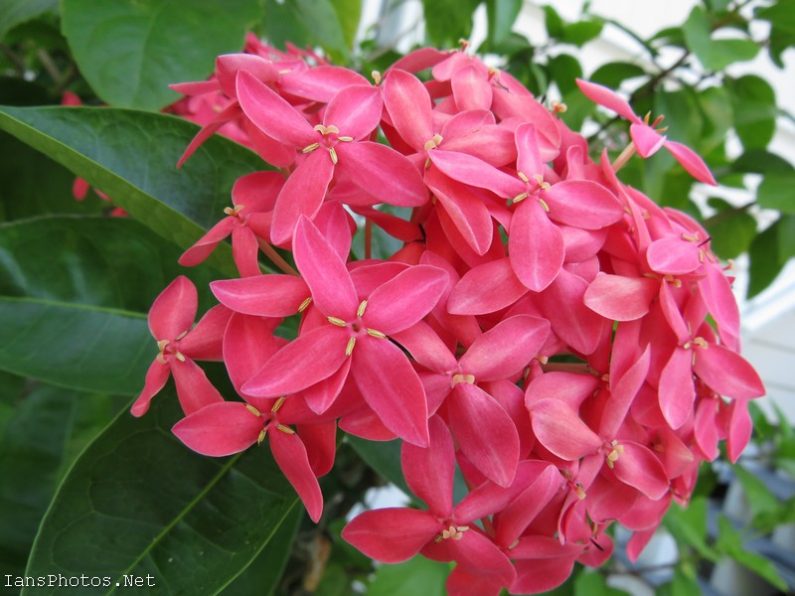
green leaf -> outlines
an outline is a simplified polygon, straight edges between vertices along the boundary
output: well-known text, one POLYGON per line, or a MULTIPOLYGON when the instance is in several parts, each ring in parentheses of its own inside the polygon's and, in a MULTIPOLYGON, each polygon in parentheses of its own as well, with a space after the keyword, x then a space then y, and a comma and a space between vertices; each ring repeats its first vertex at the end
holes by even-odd
POLYGON ((594 71, 589 79, 593 82, 607 86, 611 88, 618 88, 623 81, 638 77, 646 76, 646 72, 642 67, 632 63, 624 62, 611 62, 601 66, 594 71))
POLYGON ((785 33, 795 34, 795 0, 778 0, 770 6, 760 8, 756 11, 755 16, 768 21, 777 29, 785 33))
POLYGON ((790 258, 795 257, 795 215, 791 215, 783 214, 779 220, 778 249, 779 261, 783 264, 787 262, 790 258))
POLYGON ((176 263, 181 251, 174 245, 162 239, 137 221, 127 218, 48 216, 0 225, 0 296, 38 299, 122 309, 140 313, 147 312, 154 298, 178 275, 187 274, 199 288, 202 311, 215 304, 206 288, 214 275, 207 267, 183 269, 176 263))
POLYGON ((723 259, 732 259, 747 251, 756 234, 757 224, 755 218, 744 210, 739 210, 729 206, 704 222, 711 238, 711 248, 723 259))
POLYGON ((565 24, 563 20, 555 9, 549 5, 544 5, 543 9, 545 16, 545 26, 549 37, 554 38, 559 38, 563 36, 565 24))
POLYGON ((718 535, 716 547, 720 552, 732 558, 737 562, 766 580, 774 586, 783 591, 787 590, 787 584, 780 576, 775 566, 771 561, 760 555, 749 551, 744 548, 741 535, 732 525, 730 521, 721 514, 718 519, 718 535))
POLYGON ((55 385, 74 389, 132 395, 142 388, 144 374, 155 353, 144 314, 101 307, 78 305, 41 299, 0 297, 0 369, 23 376, 36 378, 55 385))
MULTIPOLYGON (((265 0, 261 31, 270 43, 282 47, 288 42, 301 46, 320 47, 338 61, 347 61, 349 57, 349 45, 346 40, 346 27, 350 27, 350 17, 341 15, 336 8, 335 0, 286 0, 282 3, 278 0, 265 0)), ((341 4, 346 4, 350 0, 342 0, 341 4)))
MULTIPOLYGON (((152 575, 159 586, 169 593, 210 594, 221 590, 239 576, 270 542, 284 523, 292 522, 293 510, 300 505, 264 446, 230 458, 206 458, 193 453, 170 434, 170 428, 181 415, 174 393, 169 390, 155 401, 152 410, 140 420, 124 412, 82 453, 60 487, 43 519, 25 575, 63 574, 69 576, 84 574, 111 578, 111 586, 102 590, 102 594, 118 591, 115 584, 126 574, 152 575)), ((25 588, 23 595, 56 594, 58 588, 25 588)))
POLYGON ((732 468, 744 491, 747 502, 750 507, 753 516, 776 511, 780 506, 778 499, 767 487, 763 481, 740 465, 733 465, 732 468))
POLYGON ((576 85, 575 79, 583 76, 582 68, 578 60, 572 55, 563 53, 552 58, 548 61, 547 68, 550 74, 551 80, 555 82, 562 95, 563 96, 578 89, 576 85))
POLYGON ((445 583, 450 571, 450 565, 434 561, 421 556, 417 556, 405 563, 390 565, 386 564, 379 566, 367 591, 368 596, 413 596, 419 594, 426 596, 442 596, 446 594, 445 583))
POLYGON ((331 0, 331 3, 334 8, 336 15, 340 25, 346 48, 352 48, 354 44, 360 21, 362 9, 362 0, 331 0))
POLYGON ((750 263, 749 272, 748 299, 752 298, 768 287, 775 279, 781 270, 783 264, 778 252, 779 242, 778 238, 780 222, 776 222, 756 236, 751 244, 749 251, 750 263))
POLYGON ((749 39, 712 39, 709 19, 702 7, 696 6, 692 10, 682 29, 687 46, 698 58, 706 70, 714 71, 722 70, 727 66, 735 62, 751 60, 758 54, 760 48, 755 42, 749 39))
POLYGON ((793 167, 787 160, 776 154, 760 149, 746 151, 732 163, 732 171, 736 172, 765 174, 771 172, 782 172, 784 173, 793 171, 793 167))
POLYGON ((718 555, 713 548, 706 543, 707 529, 707 500, 703 496, 693 499, 686 508, 682 508, 677 505, 671 507, 665 515, 664 524, 678 542, 689 545, 705 558, 717 562, 718 555))
POLYGON ((574 582, 574 592, 575 596, 619 596, 627 594, 625 591, 614 588, 607 585, 605 576, 598 572, 592 570, 581 573, 574 582))
POLYGON ((697 100, 705 119, 703 131, 699 146, 702 152, 708 153, 725 142, 727 134, 733 123, 734 116, 730 97, 728 93, 723 87, 714 86, 703 90, 697 94, 697 100))
POLYGON ((17 25, 47 12, 55 10, 58 5, 58 0, 4 0, 0 6, 0 39, 11 29, 17 25))
POLYGON ((303 516, 303 511, 300 506, 296 506, 267 543, 260 553, 238 577, 221 592, 225 596, 249 596, 256 594, 263 596, 268 596, 275 593, 291 553, 291 546, 295 540, 298 529, 303 516))
POLYGON ((780 211, 784 213, 795 213, 795 196, 792 191, 795 187, 795 171, 790 171, 785 173, 772 173, 766 174, 757 191, 757 201, 760 206, 780 211))
POLYGON ((459 39, 468 39, 472 31, 473 12, 481 0, 422 0, 426 29, 426 35, 433 44, 441 47, 457 45, 459 39))
POLYGON ((502 44, 510 37, 513 25, 522 7, 522 0, 487 0, 488 36, 489 43, 495 46, 502 44))
POLYGON ((18 576, 22 575, 40 521, 55 491, 59 479, 84 446, 123 408, 126 402, 106 395, 82 394, 44 385, 34 385, 30 388, 9 386, 5 381, 0 388, 7 398, 12 398, 17 402, 0 434, 0 477, 4 478, 0 486, 0 576, 10 573, 18 576))
POLYGON ((592 19, 575 22, 565 25, 563 33, 560 39, 565 43, 569 43, 581 47, 586 43, 599 36, 603 28, 604 24, 600 19, 592 19))
POLYGON ((375 470, 387 481, 395 485, 407 494, 412 494, 403 477, 401 466, 401 442, 397 440, 385 442, 372 442, 350 435, 346 435, 346 440, 362 459, 366 463, 375 470))
POLYGON ((177 100, 179 95, 167 87, 171 83, 202 80, 212 72, 214 61, 217 55, 242 50, 245 30, 259 17, 258 0, 227 0, 222 3, 211 0, 115 0, 111 2, 97 2, 93 0, 62 0, 62 29, 81 72, 98 96, 111 105, 121 107, 132 107, 156 111, 177 100))
POLYGON ((12 220, 45 214, 98 214, 108 207, 108 203, 100 200, 94 193, 90 193, 84 201, 76 201, 72 194, 72 186, 76 177, 70 171, 20 141, 7 133, 0 131, 0 220, 12 220))
POLYGON ((351 584, 351 579, 342 566, 337 564, 331 564, 324 570, 321 582, 313 593, 316 596, 347 596, 352 593, 351 584))
MULTIPOLYGON (((230 190, 235 180, 243 174, 267 167, 254 153, 226 139, 217 136, 209 139, 180 170, 173 166, 196 131, 196 126, 181 119, 165 115, 106 108, 20 108, 0 107, 0 127, 29 145, 53 158, 110 195, 114 202, 152 230, 183 248, 189 246, 222 217, 223 208, 230 204, 230 190)), ((229 277, 236 274, 231 261, 231 251, 225 243, 207 261, 229 277)))
POLYGON ((745 149, 764 149, 773 137, 776 125, 776 99, 774 90, 767 81, 757 75, 746 75, 737 79, 726 79, 725 83, 731 97, 733 109, 735 116, 735 129, 745 149))

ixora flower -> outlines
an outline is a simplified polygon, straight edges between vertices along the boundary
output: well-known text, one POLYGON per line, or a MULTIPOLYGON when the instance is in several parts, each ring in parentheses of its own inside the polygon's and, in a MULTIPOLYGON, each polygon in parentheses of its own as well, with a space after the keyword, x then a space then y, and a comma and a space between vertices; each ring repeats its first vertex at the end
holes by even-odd
POLYGON ((606 153, 592 160, 585 141, 507 73, 489 68, 465 51, 418 50, 399 60, 372 84, 358 74, 301 51, 280 52, 249 39, 246 53, 220 56, 211 80, 174 86, 187 96, 175 110, 203 125, 181 162, 215 130, 249 146, 280 171, 254 171, 236 181, 225 216, 181 256, 183 266, 200 264, 228 235, 240 277, 213 281, 209 287, 219 302, 194 326, 198 291, 186 277, 176 278, 153 303, 148 322, 158 350, 132 414, 144 415, 152 398, 172 375, 185 416, 172 432, 189 448, 208 457, 225 457, 265 443, 315 522, 324 513, 319 478, 333 469, 338 428, 371 441, 400 439, 402 471, 408 487, 425 505, 367 511, 349 521, 341 536, 371 558, 392 564, 419 555, 456 564, 446 584, 450 594, 539 593, 565 582, 576 563, 596 567, 611 557, 610 524, 619 523, 633 532, 626 552, 637 559, 672 502, 688 503, 701 462, 716 459, 722 439, 733 462, 751 437, 748 403, 765 392, 758 375, 739 353, 739 315, 726 268, 711 251, 709 236, 692 217, 663 207, 619 179, 617 172, 636 152, 645 158, 664 146, 700 182, 715 183, 705 164, 692 150, 664 136, 657 120, 640 119, 622 97, 600 85, 577 81, 584 95, 629 121, 632 143, 612 164, 606 153), (236 395, 221 396, 195 361, 222 360, 236 395), (396 252, 371 259, 373 223, 398 240, 396 252), (364 227, 364 259, 353 258, 353 236, 364 227), (466 496, 453 500, 454 477, 463 479, 466 496), (260 250, 279 271, 269 271, 259 258, 260 250), (401 216, 380 206, 403 207, 401 216))

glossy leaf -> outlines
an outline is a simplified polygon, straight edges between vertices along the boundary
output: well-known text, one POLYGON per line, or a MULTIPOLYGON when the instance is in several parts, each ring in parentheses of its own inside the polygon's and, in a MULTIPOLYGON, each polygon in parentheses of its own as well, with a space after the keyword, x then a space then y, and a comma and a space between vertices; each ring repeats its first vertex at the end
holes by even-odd
POLYGON ((5 0, 0 8, 0 38, 7 32, 15 26, 57 8, 58 4, 57 0, 5 0))
MULTIPOLYGON (((118 582, 123 574, 151 575, 172 593, 217 593, 244 571, 299 507, 294 493, 270 457, 267 448, 254 448, 239 456, 221 459, 200 457, 183 446, 169 431, 181 412, 172 391, 158 400, 145 418, 135 419, 124 411, 79 457, 57 492, 40 528, 25 575, 63 574, 109 576, 118 582)), ((24 595, 55 594, 58 587, 25 588, 24 595)))
POLYGON ((703 9, 697 6, 691 12, 682 28, 687 45, 707 70, 721 70, 735 62, 745 61, 753 59, 759 51, 759 46, 753 41, 749 39, 712 39, 709 19, 703 9))
POLYGON ((776 101, 775 92, 767 81, 757 75, 746 75, 736 79, 730 79, 726 80, 726 86, 730 94, 735 118, 735 129, 745 149, 764 149, 773 137, 776 125, 776 101))
POLYGON ((92 0, 62 0, 62 29, 82 74, 100 98, 112 106, 138 108, 155 111, 179 99, 179 95, 167 87, 171 83, 200 80, 212 73, 215 56, 241 50, 245 31, 259 16, 258 2, 254 0, 228 0, 220 4, 211 0, 120 0, 98 3, 92 0))
POLYGON ((401 594, 423 594, 423 596, 443 596, 447 593, 445 587, 445 582, 450 571, 449 565, 431 560, 420 556, 418 556, 404 563, 390 565, 386 564, 379 566, 367 590, 368 596, 393 596, 401 594))
MULTIPOLYGON (((108 194, 136 219, 179 246, 187 248, 221 217, 223 208, 229 205, 231 186, 240 175, 263 168, 263 162, 253 153, 223 138, 210 138, 184 167, 178 170, 174 166, 196 130, 195 125, 170 116, 104 108, 21 108, 1 107, 0 112, 0 127, 29 145, 51 157, 108 194)), ((207 260, 230 277, 236 273, 225 245, 207 260)))

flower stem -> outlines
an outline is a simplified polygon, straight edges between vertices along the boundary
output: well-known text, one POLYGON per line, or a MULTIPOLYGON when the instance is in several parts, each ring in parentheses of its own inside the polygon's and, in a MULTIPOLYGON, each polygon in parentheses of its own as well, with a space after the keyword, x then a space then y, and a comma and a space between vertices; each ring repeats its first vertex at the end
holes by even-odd
POLYGON ((631 157, 635 154, 636 150, 633 142, 630 142, 627 146, 616 159, 613 163, 612 167, 616 173, 628 162, 631 157))
POLYGON ((259 245, 264 254, 268 257, 275 266, 283 272, 292 275, 299 275, 297 271, 288 263, 283 258, 271 245, 262 239, 259 239, 259 245))

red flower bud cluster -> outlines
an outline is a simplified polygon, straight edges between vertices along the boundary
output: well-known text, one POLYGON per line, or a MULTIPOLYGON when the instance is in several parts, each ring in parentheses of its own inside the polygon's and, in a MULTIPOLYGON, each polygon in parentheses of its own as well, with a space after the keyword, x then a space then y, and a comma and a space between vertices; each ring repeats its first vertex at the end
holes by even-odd
MULTIPOLYGON (((217 129, 239 138, 279 170, 252 173, 236 181, 225 217, 181 257, 182 265, 197 265, 229 234, 240 277, 210 284, 219 303, 193 328, 197 291, 185 277, 177 278, 155 301, 148 320, 159 349, 132 413, 141 415, 172 374, 185 416, 172 430, 190 449, 211 456, 226 456, 265 441, 314 521, 322 515, 323 500, 317 479, 333 467, 337 429, 374 441, 402 439, 402 466, 407 485, 428 507, 366 511, 348 524, 342 537, 374 559, 395 563, 419 554, 457 564, 447 583, 451 594, 539 593, 564 582, 576 561, 596 567, 610 556, 613 545, 606 529, 614 520, 633 531, 628 554, 638 556, 673 500, 685 504, 693 490, 700 462, 716 458, 721 439, 735 461, 751 436, 747 402, 765 392, 757 373, 739 354, 739 314, 727 277, 704 230, 686 214, 660 206, 620 180, 605 153, 593 162, 586 142, 512 77, 461 51, 418 50, 399 60, 373 84, 359 74, 295 50, 283 54, 261 45, 250 53, 221 56, 211 81, 176 85, 194 104, 206 100, 220 107, 187 149, 185 159, 217 129), (388 259, 350 259, 352 238, 362 221, 403 242, 388 259), (223 399, 194 361, 222 359, 240 399, 223 399), (457 467, 470 490, 462 501, 453 503, 453 478, 457 467), (287 318, 300 319, 297 337, 287 340, 275 332, 287 318), (260 251, 284 272, 261 274, 260 251), (378 204, 405 208, 406 219, 377 208, 378 204)), ((700 181, 713 182, 708 169, 697 155, 636 116, 622 98, 602 87, 580 81, 583 93, 631 121, 633 145, 643 158, 664 146, 700 181)))

